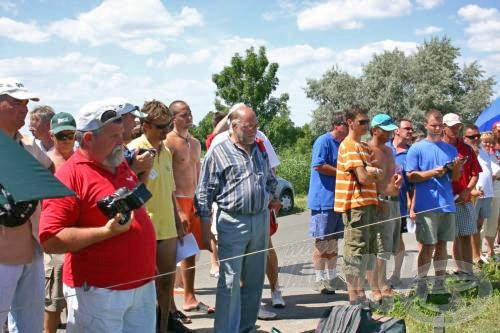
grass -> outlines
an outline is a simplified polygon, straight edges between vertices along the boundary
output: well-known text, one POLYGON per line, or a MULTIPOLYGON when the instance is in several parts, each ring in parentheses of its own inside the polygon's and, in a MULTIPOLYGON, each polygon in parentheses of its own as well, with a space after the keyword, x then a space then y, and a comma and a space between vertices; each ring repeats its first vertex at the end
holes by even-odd
POLYGON ((449 295, 436 295, 427 298, 425 302, 413 296, 412 292, 407 296, 396 297, 395 303, 392 310, 383 314, 390 316, 404 319, 409 333, 429 333, 435 331, 432 323, 436 315, 443 312, 446 322, 458 324, 445 328, 445 332, 449 333, 486 332, 500 332, 498 316, 500 312, 500 263, 491 263, 481 268, 481 276, 479 284, 482 290, 491 283, 491 291, 481 296, 478 286, 464 285, 464 283, 451 276, 446 278, 446 286, 453 292, 453 296, 449 295), (420 320, 415 320, 416 316, 426 315, 420 320), (467 317, 471 319, 464 321, 467 317))

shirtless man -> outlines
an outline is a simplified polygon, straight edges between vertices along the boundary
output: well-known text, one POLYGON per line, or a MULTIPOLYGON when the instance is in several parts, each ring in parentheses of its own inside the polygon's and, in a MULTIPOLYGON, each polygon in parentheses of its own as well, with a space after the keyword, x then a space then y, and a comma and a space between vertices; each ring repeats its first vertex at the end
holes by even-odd
POLYGON ((373 271, 368 271, 367 275, 372 291, 372 297, 375 302, 381 301, 382 297, 391 297, 393 292, 387 280, 386 273, 386 263, 390 258, 391 254, 396 255, 399 245, 401 222, 400 224, 399 191, 402 181, 402 175, 397 172, 395 160, 391 149, 385 144, 392 135, 392 132, 398 128, 394 123, 394 121, 388 114, 377 114, 371 121, 372 131, 372 138, 369 144, 374 158, 383 171, 383 177, 376 184, 378 199, 376 222, 390 220, 376 226, 377 234, 377 258, 375 267, 373 271))
MULTIPOLYGON (((173 117, 173 129, 166 137, 165 144, 171 152, 173 157, 173 171, 176 189, 175 194, 177 201, 179 217, 184 225, 188 224, 188 232, 192 232, 196 239, 200 249, 205 249, 202 237, 200 220, 198 216, 195 216, 194 201, 194 196, 200 172, 200 164, 201 146, 199 141, 190 135, 189 130, 193 126, 192 114, 188 104, 184 101, 176 100, 170 104, 169 109, 172 113, 173 117)), ((214 309, 197 300, 194 291, 195 269, 188 269, 195 265, 195 256, 184 259, 181 263, 183 284, 184 286, 184 311, 198 311, 206 313, 213 313, 214 309)))
MULTIPOLYGON (((55 333, 58 327, 62 310, 66 307, 66 303, 63 292, 62 274, 62 270, 64 259, 64 254, 50 254, 44 253, 45 278, 46 292, 45 296, 46 300, 45 306, 44 329, 46 333, 55 333)), ((53 163, 56 171, 73 155, 75 139, 76 123, 72 115, 64 112, 56 113, 51 119, 50 124, 50 133, 51 139, 54 144, 53 148, 47 154, 53 163)))

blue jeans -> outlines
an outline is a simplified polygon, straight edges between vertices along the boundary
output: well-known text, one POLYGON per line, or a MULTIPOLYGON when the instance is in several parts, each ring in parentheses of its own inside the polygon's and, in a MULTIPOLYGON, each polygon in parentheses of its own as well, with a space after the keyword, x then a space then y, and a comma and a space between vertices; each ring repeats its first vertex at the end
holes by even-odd
POLYGON ((248 332, 254 330, 261 299, 265 275, 267 252, 262 252, 225 261, 225 259, 261 250, 268 248, 269 236, 269 210, 265 210, 254 215, 237 215, 222 211, 218 213, 217 223, 218 241, 218 252, 221 262, 216 297, 216 314, 214 331, 231 333, 240 332, 248 332), (240 289, 240 280, 243 284, 240 289))
POLYGON ((44 300, 45 295, 44 291, 45 277, 44 279, 43 257, 39 248, 37 246, 35 254, 31 263, 23 265, 10 265, 0 264, 0 327, 5 321, 10 306, 12 309, 8 314, 8 320, 9 332, 13 333, 22 332, 40 332, 43 330, 44 300))

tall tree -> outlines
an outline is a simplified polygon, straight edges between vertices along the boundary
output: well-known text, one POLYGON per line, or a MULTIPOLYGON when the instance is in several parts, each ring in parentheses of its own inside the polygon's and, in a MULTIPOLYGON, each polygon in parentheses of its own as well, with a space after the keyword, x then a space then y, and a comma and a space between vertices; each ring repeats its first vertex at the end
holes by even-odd
POLYGON ((279 65, 276 63, 269 63, 266 54, 265 47, 260 47, 257 54, 252 47, 246 50, 245 58, 236 53, 232 58, 230 65, 225 67, 220 73, 213 74, 212 81, 217 85, 215 106, 218 111, 225 111, 232 105, 239 102, 242 102, 252 107, 258 118, 262 128, 266 129, 270 121, 278 112, 282 106, 280 103, 286 102, 288 99, 272 97, 271 94, 277 88, 279 81, 276 76, 279 65))
POLYGON ((280 98, 281 100, 277 102, 279 110, 273 119, 269 122, 266 133, 268 137, 273 144, 276 149, 280 151, 286 148, 293 146, 297 140, 299 131, 295 126, 293 122, 290 118, 290 112, 287 106, 287 102, 289 97, 288 94, 283 94, 280 98))
POLYGON ((323 132, 330 130, 332 120, 335 114, 343 112, 344 109, 353 103, 360 100, 361 92, 360 88, 361 80, 347 73, 342 71, 336 66, 326 72, 320 80, 310 79, 307 80, 307 86, 305 90, 307 96, 317 102, 319 106, 312 114, 312 122, 311 124, 314 135, 318 135, 323 132))
POLYGON ((198 124, 198 125, 192 127, 191 131, 192 135, 197 138, 200 142, 203 149, 204 150, 206 150, 205 143, 206 136, 211 133, 213 129, 212 122, 214 114, 214 112, 210 110, 204 117, 198 124))

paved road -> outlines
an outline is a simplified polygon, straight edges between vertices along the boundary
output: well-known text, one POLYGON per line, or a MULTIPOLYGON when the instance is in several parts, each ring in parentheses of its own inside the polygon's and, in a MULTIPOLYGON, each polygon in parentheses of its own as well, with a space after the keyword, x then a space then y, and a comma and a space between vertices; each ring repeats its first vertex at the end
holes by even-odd
MULTIPOLYGON (((311 260, 312 246, 312 241, 308 236, 308 213, 302 213, 279 218, 279 230, 273 237, 273 245, 277 248, 280 270, 279 280, 287 306, 283 309, 273 309, 270 305, 270 292, 267 279, 262 299, 267 309, 275 311, 279 315, 279 319, 271 321, 258 321, 259 332, 270 332, 274 326, 283 332, 302 332, 314 329, 324 310, 333 305, 340 304, 346 300, 347 296, 345 292, 339 292, 335 295, 322 295, 312 290, 312 286, 314 282, 314 272, 311 260)), ((199 300, 211 305, 215 305, 216 279, 209 277, 209 254, 204 250, 198 261, 199 267, 196 272, 196 285, 199 300)), ((405 234, 405 241, 409 252, 405 259, 405 264, 403 268, 403 275, 408 281, 415 274, 416 262, 416 243, 413 235, 405 234)), ((193 323, 187 326, 200 332, 212 332, 213 324, 213 315, 208 316, 194 313, 189 315, 193 318, 193 323)), ((176 304, 181 309, 183 303, 181 295, 176 295, 176 304)), ((339 258, 339 270, 342 271, 343 258, 339 258)), ((339 247, 342 254, 342 241, 339 247)), ((393 267, 393 263, 389 263, 389 267, 393 267)))

